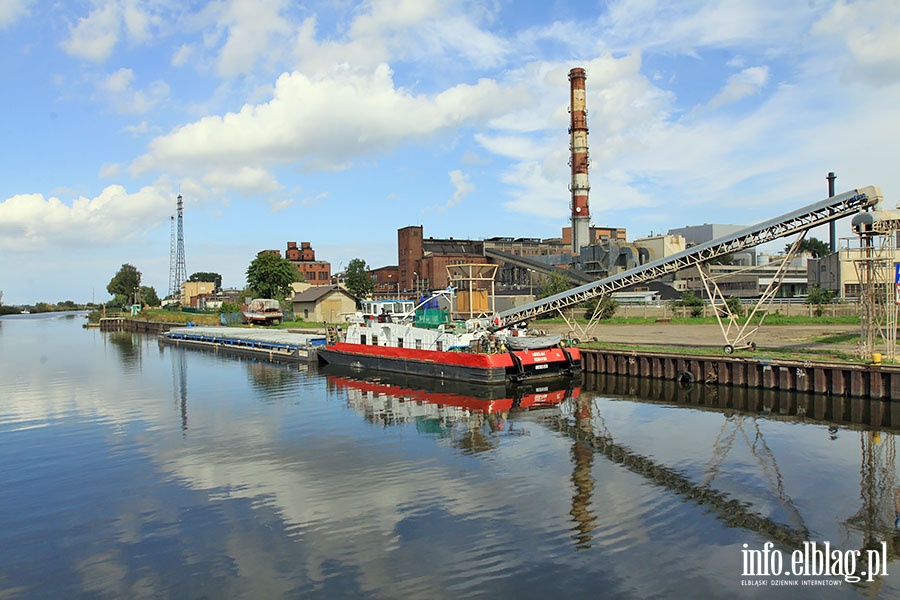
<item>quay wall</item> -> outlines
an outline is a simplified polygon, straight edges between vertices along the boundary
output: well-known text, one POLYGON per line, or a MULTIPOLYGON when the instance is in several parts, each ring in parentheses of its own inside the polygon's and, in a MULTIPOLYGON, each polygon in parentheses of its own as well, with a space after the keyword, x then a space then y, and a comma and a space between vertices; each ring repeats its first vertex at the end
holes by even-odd
POLYGON ((107 317, 99 319, 99 326, 102 331, 123 331, 141 333, 159 334, 166 332, 175 327, 183 327, 185 323, 174 323, 128 319, 121 317, 107 317))
POLYGON ((847 363, 826 363, 777 359, 749 358, 734 356, 707 356, 581 348, 583 371, 588 374, 604 374, 674 381, 687 385, 696 383, 792 392, 805 392, 837 396, 900 401, 900 367, 883 365, 867 365, 847 363))
POLYGON ((830 426, 839 426, 866 431, 879 430, 900 432, 900 402, 799 392, 719 385, 688 385, 668 380, 604 374, 586 373, 584 377, 583 388, 610 398, 679 406, 731 415, 737 414, 796 423, 798 418, 804 421, 830 426))

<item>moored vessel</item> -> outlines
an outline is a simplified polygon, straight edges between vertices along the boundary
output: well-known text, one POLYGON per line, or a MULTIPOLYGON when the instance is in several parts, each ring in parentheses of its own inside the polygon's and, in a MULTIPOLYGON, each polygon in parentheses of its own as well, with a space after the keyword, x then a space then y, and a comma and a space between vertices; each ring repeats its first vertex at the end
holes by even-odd
POLYGON ((365 371, 381 371, 487 384, 547 379, 576 374, 581 372, 581 355, 577 348, 567 346, 556 336, 531 336, 522 328, 505 329, 500 323, 486 317, 452 320, 448 309, 440 307, 433 296, 418 305, 414 311, 400 315, 360 313, 351 318, 346 330, 331 330, 328 344, 318 350, 319 362, 365 371))

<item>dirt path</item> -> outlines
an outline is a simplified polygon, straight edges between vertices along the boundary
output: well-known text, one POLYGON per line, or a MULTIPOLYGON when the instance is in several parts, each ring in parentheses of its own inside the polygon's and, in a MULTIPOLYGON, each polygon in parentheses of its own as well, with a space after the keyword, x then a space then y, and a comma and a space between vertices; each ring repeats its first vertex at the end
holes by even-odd
MULTIPOLYGON (((718 324, 705 324, 689 325, 664 323, 617 325, 601 324, 596 327, 591 336, 602 342, 642 345, 713 347, 724 347, 726 342, 718 324)), ((856 341, 824 344, 816 340, 824 337, 859 332, 859 325, 764 325, 751 338, 760 348, 801 349, 816 349, 827 348, 849 352, 855 351, 856 341)), ((569 327, 564 324, 541 324, 541 328, 550 332, 569 333, 569 327)), ((573 337, 580 337, 577 332, 573 337)))

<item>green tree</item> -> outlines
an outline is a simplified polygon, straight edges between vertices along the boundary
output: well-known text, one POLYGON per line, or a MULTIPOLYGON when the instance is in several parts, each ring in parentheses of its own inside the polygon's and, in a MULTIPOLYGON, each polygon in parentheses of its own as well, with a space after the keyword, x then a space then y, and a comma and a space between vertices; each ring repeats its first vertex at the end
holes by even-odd
POLYGON ((821 288, 818 286, 814 285, 809 288, 806 303, 815 306, 815 312, 816 316, 822 316, 824 313, 824 306, 833 302, 835 298, 835 293, 831 290, 821 288))
POLYGON ((132 302, 140 287, 141 279, 141 274, 133 265, 125 263, 110 281, 107 287, 107 291, 115 297, 115 303, 120 304, 126 304, 132 302))
POLYGON ((599 304, 599 310, 598 319, 603 320, 612 318, 615 314, 619 306, 619 302, 608 293, 598 298, 595 298, 584 303, 585 311, 585 318, 591 319, 598 310, 599 304))
POLYGON ((672 302, 673 306, 678 307, 685 307, 690 308, 692 317, 698 317, 702 315, 704 306, 705 304, 702 298, 698 296, 692 291, 684 291, 680 300, 676 300, 672 302))
POLYGON ((224 314, 241 313, 241 306, 239 303, 226 301, 221 304, 218 310, 218 314, 224 314))
POLYGON ((161 302, 154 287, 150 286, 140 286, 140 299, 143 304, 153 307, 159 306, 161 302))
POLYGON ((254 290, 259 297, 282 300, 292 294, 291 284, 297 281, 299 272, 293 263, 272 252, 261 252, 249 265, 246 272, 247 282, 250 288, 254 290))
POLYGON ((709 261, 709 264, 726 265, 735 265, 735 259, 733 254, 725 254, 709 261))
POLYGON ((216 290, 221 289, 222 279, 222 275, 217 273, 209 272, 196 272, 188 277, 188 281, 193 282, 213 282, 216 290))
POLYGON ((537 299, 544 298, 561 293, 571 288, 571 285, 564 275, 554 272, 544 279, 537 290, 536 297, 537 299))
MULTIPOLYGON (((798 252, 809 252, 814 258, 820 258, 831 254, 830 244, 813 237, 802 239, 798 247, 798 252)), ((792 244, 785 244, 785 252, 789 252, 792 244)))
POLYGON ((739 298, 733 296, 729 296, 725 301, 731 314, 737 317, 741 317, 744 315, 744 311, 743 306, 739 298))
POLYGON ((353 258, 349 263, 345 271, 345 284, 347 289, 351 294, 360 299, 366 299, 375 291, 375 283, 370 276, 367 264, 363 259, 353 258))

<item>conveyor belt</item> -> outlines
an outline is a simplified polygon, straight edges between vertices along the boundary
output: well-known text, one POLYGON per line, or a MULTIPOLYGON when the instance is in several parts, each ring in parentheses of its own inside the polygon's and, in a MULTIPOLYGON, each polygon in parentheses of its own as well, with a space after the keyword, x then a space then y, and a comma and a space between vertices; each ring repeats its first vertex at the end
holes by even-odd
POLYGON ((832 197, 717 239, 621 273, 499 313, 503 327, 535 318, 541 315, 577 305, 591 299, 622 290, 636 284, 653 280, 689 267, 700 265, 718 257, 730 254, 819 226, 849 215, 875 208, 882 198, 879 188, 875 186, 867 186, 832 197))

